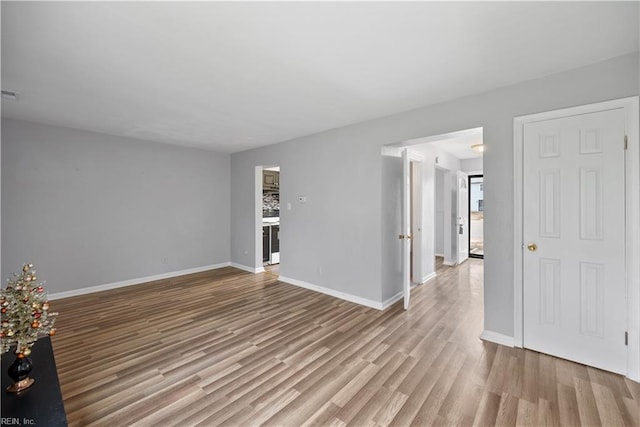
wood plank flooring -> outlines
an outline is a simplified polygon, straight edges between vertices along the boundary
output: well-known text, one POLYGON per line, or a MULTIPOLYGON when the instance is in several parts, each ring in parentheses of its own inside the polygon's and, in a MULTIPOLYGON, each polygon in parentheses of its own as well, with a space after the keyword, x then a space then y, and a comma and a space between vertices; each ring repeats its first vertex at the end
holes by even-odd
POLYGON ((67 417, 71 426, 97 425, 106 426, 219 426, 267 425, 271 426, 500 425, 640 425, 640 385, 620 376, 531 351, 509 348, 478 340, 483 324, 482 260, 471 259, 455 269, 441 265, 436 279, 412 290, 412 307, 405 313, 401 301, 385 311, 370 309, 280 282, 273 272, 254 275, 230 267, 136 286, 54 301, 52 307, 60 313, 53 342, 67 417))

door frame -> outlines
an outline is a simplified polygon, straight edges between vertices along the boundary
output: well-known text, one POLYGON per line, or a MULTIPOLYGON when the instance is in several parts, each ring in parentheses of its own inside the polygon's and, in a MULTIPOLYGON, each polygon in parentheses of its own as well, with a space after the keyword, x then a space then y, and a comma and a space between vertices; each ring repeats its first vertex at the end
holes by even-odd
POLYGON ((523 313, 524 302, 523 297, 523 255, 524 251, 523 228, 523 205, 524 125, 529 123, 614 109, 624 109, 626 122, 627 149, 625 155, 625 171, 626 233, 625 246, 626 250, 627 324, 628 339, 627 356, 627 377, 635 381, 640 381, 640 179, 640 155, 639 132, 640 117, 639 96, 625 98, 528 115, 514 118, 514 284, 514 346, 523 347, 524 326, 523 313))
MULTIPOLYGON (((263 213, 262 209, 263 203, 263 171, 268 168, 280 167, 279 163, 274 164, 260 165, 255 166, 254 179, 254 264, 253 273, 260 273, 265 272, 263 260, 263 213)), ((282 216, 280 217, 280 225, 282 222, 282 216)), ((282 215, 282 209, 281 210, 280 215, 282 215)), ((282 197, 279 198, 282 202, 282 197)))
POLYGON ((459 169, 456 173, 456 195, 457 199, 456 220, 456 234, 457 238, 456 245, 457 250, 456 255, 457 264, 459 265, 470 257, 470 201, 469 174, 459 169), (463 182, 466 187, 466 195, 465 200, 467 208, 465 212, 461 212, 461 199, 460 192, 461 182, 463 182), (466 220, 466 227, 467 239, 461 239, 459 234, 460 228, 460 220, 463 216, 466 220), (461 260, 460 240, 466 240, 466 258, 461 260))

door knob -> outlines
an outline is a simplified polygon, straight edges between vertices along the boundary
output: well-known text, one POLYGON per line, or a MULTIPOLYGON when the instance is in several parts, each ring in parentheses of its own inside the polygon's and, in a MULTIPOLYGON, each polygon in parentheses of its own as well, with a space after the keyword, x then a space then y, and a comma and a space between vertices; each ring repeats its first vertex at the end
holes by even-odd
POLYGON ((537 249, 537 245, 534 243, 530 243, 527 245, 527 249, 532 252, 536 251, 537 249))

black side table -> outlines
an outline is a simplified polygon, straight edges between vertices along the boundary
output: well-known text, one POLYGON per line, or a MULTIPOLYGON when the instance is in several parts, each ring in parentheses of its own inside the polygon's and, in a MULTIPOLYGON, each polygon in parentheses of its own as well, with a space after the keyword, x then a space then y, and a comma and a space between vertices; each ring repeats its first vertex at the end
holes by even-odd
POLYGON ((50 337, 46 336, 37 340, 32 349, 31 358, 33 363, 33 367, 30 377, 35 379, 35 383, 29 388, 17 394, 7 392, 5 388, 13 383, 7 372, 9 367, 15 361, 15 355, 11 352, 3 354, 1 358, 1 409, 0 426, 10 425, 52 427, 67 426, 67 422, 50 337))

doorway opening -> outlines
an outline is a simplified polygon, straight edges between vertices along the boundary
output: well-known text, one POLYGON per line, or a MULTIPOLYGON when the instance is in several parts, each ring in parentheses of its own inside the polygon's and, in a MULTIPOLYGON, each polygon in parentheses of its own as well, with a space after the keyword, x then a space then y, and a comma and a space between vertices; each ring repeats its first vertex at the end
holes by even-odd
POLYGON ((483 245, 484 239, 483 234, 484 204, 483 189, 484 191, 483 175, 468 175, 469 201, 469 217, 468 221, 469 225, 469 257, 484 259, 484 252, 483 245))
MULTIPOLYGON (((436 264, 440 263, 446 266, 453 266, 458 263, 457 252, 458 234, 457 219, 457 196, 456 171, 439 165, 448 163, 442 163, 435 164, 435 191, 434 208, 435 212, 434 223, 434 237, 435 241, 434 252, 436 264)), ((442 161, 438 155, 438 162, 442 161)))
MULTIPOLYGON (((472 234, 478 233, 477 221, 473 220, 479 216, 473 213, 471 199, 475 197, 475 189, 471 187, 471 177, 483 177, 483 128, 477 128, 430 137, 426 139, 435 157, 435 175, 434 206, 435 212, 434 229, 436 262, 449 266, 460 264, 470 257, 477 258, 484 258, 477 255, 478 249, 471 246, 472 234)), ((482 215, 484 211, 484 200, 482 200, 482 215)), ((474 236, 473 240, 479 240, 474 236)))
POLYGON ((261 250, 261 255, 262 267, 265 271, 278 274, 280 261, 280 166, 271 166, 269 167, 262 167, 261 176, 260 196, 261 202, 261 243, 256 250, 261 250))
MULTIPOLYGON (((396 182, 395 195, 399 208, 392 216, 390 211, 385 211, 391 221, 395 220, 401 235, 395 234, 402 242, 398 251, 390 256, 398 260, 398 269, 393 279, 400 279, 405 297, 405 306, 407 305, 408 283, 423 284, 435 277, 437 262, 452 266, 465 262, 469 253, 469 195, 468 174, 479 175, 483 174, 482 155, 483 128, 479 127, 440 135, 418 138, 383 147, 382 154, 399 160, 384 163, 388 165, 386 182, 396 182), (404 191, 421 196, 419 210, 408 204, 410 197, 400 196, 404 191), (412 166, 419 166, 417 177, 412 166), (414 186, 411 182, 418 182, 420 186, 414 186)), ((383 184, 383 192, 389 187, 383 184)), ((386 238, 391 238, 391 232, 386 238)))

